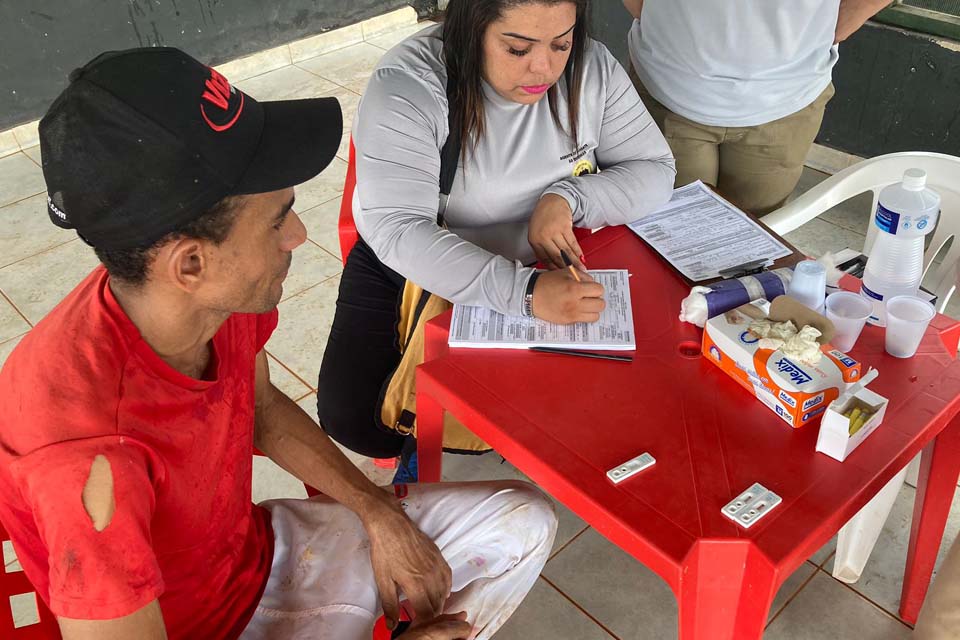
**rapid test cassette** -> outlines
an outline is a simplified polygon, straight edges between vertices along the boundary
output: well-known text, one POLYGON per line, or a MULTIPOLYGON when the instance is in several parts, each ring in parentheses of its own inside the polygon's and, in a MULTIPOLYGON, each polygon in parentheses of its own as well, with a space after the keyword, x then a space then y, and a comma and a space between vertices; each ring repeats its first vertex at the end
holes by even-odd
POLYGON ((722 514, 744 528, 749 528, 761 519, 782 502, 782 498, 759 483, 755 483, 749 488, 723 507, 722 514))
POLYGON ((655 464, 656 460, 650 454, 646 452, 607 471, 607 476, 612 483, 618 484, 624 481, 655 464))

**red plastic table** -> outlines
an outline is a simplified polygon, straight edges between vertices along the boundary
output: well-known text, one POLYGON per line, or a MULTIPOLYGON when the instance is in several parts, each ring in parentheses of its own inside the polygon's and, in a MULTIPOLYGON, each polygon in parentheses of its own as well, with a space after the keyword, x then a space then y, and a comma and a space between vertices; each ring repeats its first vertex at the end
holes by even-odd
POLYGON ((900 360, 885 355, 882 329, 867 327, 851 355, 879 369, 880 376, 870 387, 891 400, 883 423, 843 464, 815 451, 819 423, 794 430, 712 364, 698 355, 701 331, 678 320, 678 309, 690 288, 627 228, 606 228, 581 243, 590 268, 628 268, 638 347, 632 364, 505 350, 448 349, 449 313, 436 319, 427 326, 426 362, 418 370, 418 424, 420 480, 439 481, 441 469, 440 440, 444 410, 453 415, 553 496, 665 580, 677 596, 681 640, 759 639, 779 586, 810 556, 818 550, 922 449, 923 453, 900 610, 904 619, 914 623, 926 593, 960 471, 960 363, 956 358, 960 324, 937 315, 915 358, 900 360), (756 481, 783 497, 783 503, 750 530, 742 529, 721 515, 721 507, 756 481), (654 466, 616 487, 608 481, 605 471, 647 450, 658 460, 654 466))

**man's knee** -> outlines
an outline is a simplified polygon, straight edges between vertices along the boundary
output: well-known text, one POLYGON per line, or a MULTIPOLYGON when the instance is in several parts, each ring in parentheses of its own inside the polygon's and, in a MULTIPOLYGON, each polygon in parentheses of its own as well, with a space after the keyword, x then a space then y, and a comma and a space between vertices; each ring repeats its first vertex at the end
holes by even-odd
POLYGON ((506 524, 517 527, 532 534, 530 541, 533 547, 544 543, 551 546, 557 530, 557 518, 554 503, 543 491, 531 483, 519 480, 500 482, 494 498, 500 502, 498 510, 506 524))

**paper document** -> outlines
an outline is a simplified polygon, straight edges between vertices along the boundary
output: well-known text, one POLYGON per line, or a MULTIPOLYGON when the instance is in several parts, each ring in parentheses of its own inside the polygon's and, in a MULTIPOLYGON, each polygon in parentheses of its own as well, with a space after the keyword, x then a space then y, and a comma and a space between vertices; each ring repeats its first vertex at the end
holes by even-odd
POLYGON ((598 322, 589 324, 558 325, 534 318, 518 316, 507 316, 482 307, 454 305, 449 341, 450 347, 493 348, 564 347, 601 350, 635 350, 635 341, 628 272, 624 270, 594 270, 588 272, 596 281, 604 286, 606 306, 598 322))
POLYGON ((790 255, 791 251, 748 216, 709 189, 700 180, 675 190, 669 203, 628 226, 665 258, 690 281, 696 282, 719 277, 719 271, 761 259, 772 261, 790 255))

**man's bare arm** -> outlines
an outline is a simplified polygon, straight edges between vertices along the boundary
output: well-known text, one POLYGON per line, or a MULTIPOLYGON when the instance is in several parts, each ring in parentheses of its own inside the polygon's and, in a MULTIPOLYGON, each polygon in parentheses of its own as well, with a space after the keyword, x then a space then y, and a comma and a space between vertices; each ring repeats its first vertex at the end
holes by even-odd
POLYGON ((395 509, 395 501, 390 494, 375 486, 336 446, 322 429, 298 406, 271 383, 266 355, 262 351, 257 355, 256 374, 256 401, 255 446, 275 462, 299 479, 352 510, 363 518, 369 512, 384 508, 395 509))
POLYGON ((631 15, 636 19, 640 19, 642 9, 644 0, 623 0, 624 6, 631 15))
POLYGON ((158 601, 154 600, 139 610, 125 617, 109 620, 80 620, 60 617, 58 620, 63 640, 129 640, 135 638, 139 640, 166 640, 167 636, 164 623, 158 601))
POLYGON ((890 0, 841 0, 835 36, 835 43, 842 42, 859 29, 869 19, 881 10, 891 4, 890 0))
POLYGON ((392 491, 387 492, 370 482, 303 410, 274 386, 269 380, 269 368, 265 352, 257 355, 255 445, 275 462, 299 479, 352 510, 359 516, 371 542, 371 560, 388 624, 392 629, 399 616, 398 592, 403 592, 413 606, 417 619, 429 620, 441 614, 451 588, 451 571, 434 542, 424 535, 402 510, 392 491))

